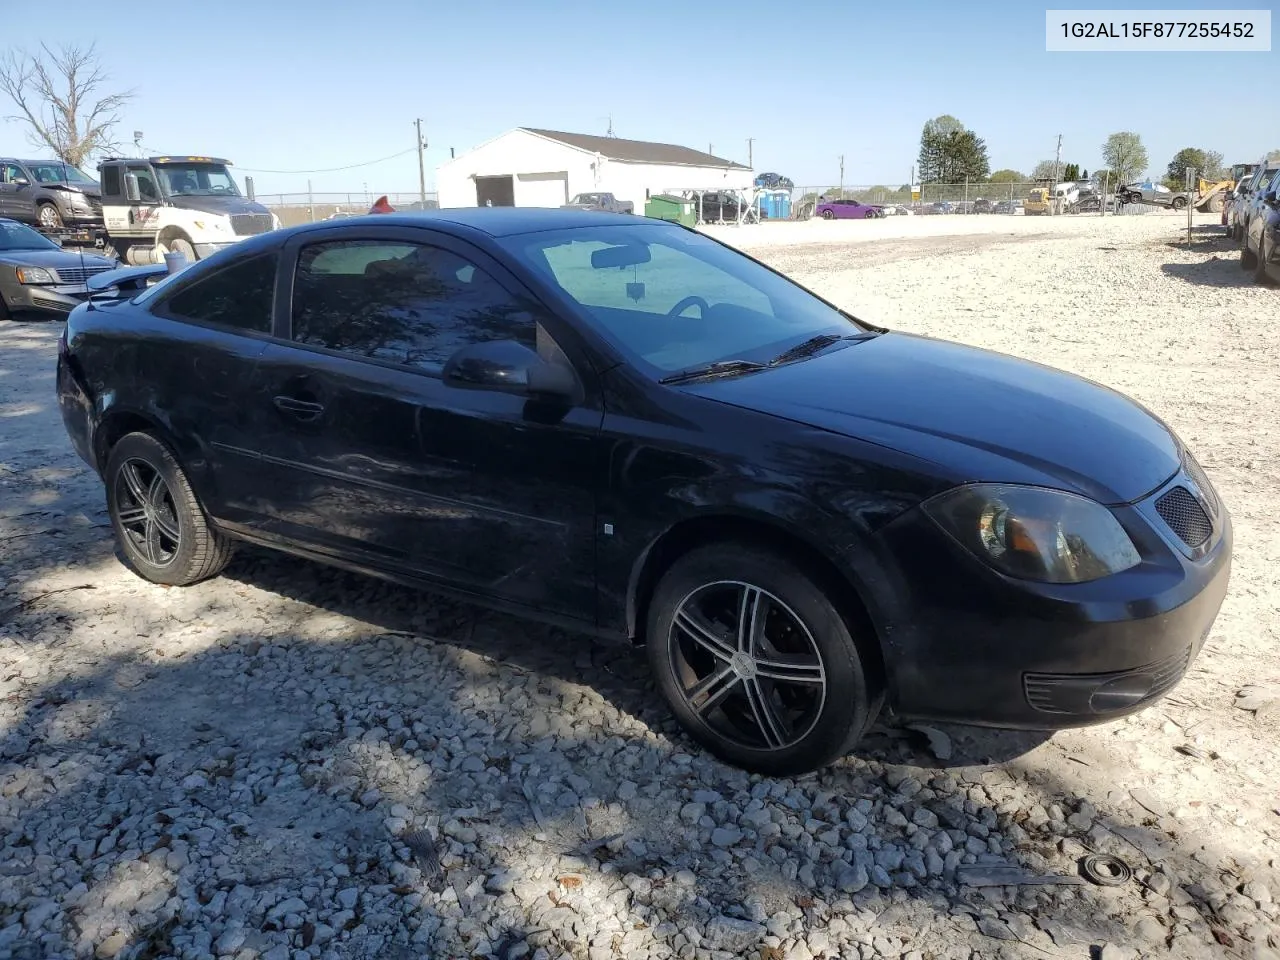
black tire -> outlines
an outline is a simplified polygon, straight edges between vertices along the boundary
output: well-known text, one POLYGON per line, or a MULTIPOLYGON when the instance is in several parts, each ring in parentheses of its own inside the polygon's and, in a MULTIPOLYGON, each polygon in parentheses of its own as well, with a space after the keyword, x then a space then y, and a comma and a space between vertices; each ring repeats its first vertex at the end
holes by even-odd
POLYGON ((1256 283, 1268 286, 1272 285, 1272 281, 1266 270, 1266 260, 1264 255, 1265 251, 1264 248, 1266 240, 1264 235, 1260 240, 1260 245, 1259 250, 1255 256, 1255 265, 1253 278, 1256 283))
POLYGON ((833 220, 835 217, 834 211, 828 210, 823 212, 821 215, 824 220, 833 220))
POLYGON ((1171 200, 1171 206, 1174 211, 1179 211, 1185 208, 1188 202, 1186 198, 1182 197, 1176 197, 1171 200))
POLYGON ((864 214, 864 219, 868 219, 875 218, 877 215, 875 211, 871 210, 864 214))
POLYGON ((179 463, 167 446, 148 433, 133 432, 120 439, 111 450, 104 473, 108 510, 116 537, 130 567, 140 576, 154 583, 177 586, 190 585, 217 575, 229 563, 233 550, 232 541, 211 526, 179 463))
POLYGON ((1249 248, 1247 234, 1242 243, 1241 252, 1240 265, 1243 270, 1253 270, 1258 267, 1258 256, 1249 248))
POLYGON ((753 772, 775 776, 795 775, 817 769, 846 754, 874 721, 882 700, 877 684, 870 681, 849 624, 814 581, 784 556, 755 546, 725 542, 699 548, 678 559, 658 582, 647 615, 647 651, 656 682, 678 721, 693 738, 722 760, 753 772), (759 636, 744 647, 735 624, 726 629, 724 619, 743 609, 752 590, 760 605, 750 609, 765 612, 759 636), (790 655, 789 680, 756 672, 774 670, 790 655), (690 703, 701 699, 702 714, 690 703), (698 623, 712 632, 695 632, 698 623))
POLYGON ((15 319, 10 311, 4 301, 3 296, 0 296, 0 322, 10 321, 15 319))
POLYGON ((37 205, 37 221, 42 228, 49 229, 60 229, 63 225, 63 221, 55 203, 47 202, 43 202, 37 205))

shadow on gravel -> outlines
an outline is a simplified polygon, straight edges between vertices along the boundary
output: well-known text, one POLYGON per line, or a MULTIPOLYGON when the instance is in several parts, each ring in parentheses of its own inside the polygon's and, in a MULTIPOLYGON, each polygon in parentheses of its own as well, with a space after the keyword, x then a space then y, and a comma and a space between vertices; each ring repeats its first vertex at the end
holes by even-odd
POLYGON ((1232 255, 1224 253, 1214 255, 1199 263, 1164 263, 1161 268, 1166 275, 1197 285, 1224 288, 1237 288, 1257 286, 1252 277, 1252 272, 1241 269, 1238 254, 1232 255))
POLYGON ((0 814, 5 866, 0 871, 0 952, 23 960, 122 945, 121 957, 217 954, 323 946, 327 958, 482 956, 619 956, 684 954, 683 945, 775 960, 797 936, 813 945, 860 937, 879 956, 1080 956, 1089 944, 1141 942, 1143 947, 1176 956, 1238 937, 1249 916, 1219 875, 1225 852, 1181 834, 1171 810, 1147 810, 1095 783, 1084 790, 1049 775, 1030 757, 1008 764, 928 770, 902 741, 805 778, 768 780, 722 765, 674 736, 635 656, 324 568, 246 554, 233 577, 279 596, 233 587, 234 599, 212 599, 219 581, 178 592, 140 585, 126 614, 103 609, 100 623, 67 594, 48 598, 40 612, 20 614, 6 631, 20 647, 41 631, 56 649, 59 631, 117 628, 96 662, 63 663, 57 677, 24 698, 0 742, 0 814), (1040 886, 959 887, 954 872, 963 861, 1007 861, 1037 874, 1074 874, 1074 860, 1088 851, 1114 851, 1138 868, 1138 879, 1122 887, 1040 886), (220 603, 218 618, 192 618, 180 605, 191 604, 220 603), (1151 922, 1136 934, 1125 922, 1145 913, 1151 922), (771 933, 779 951, 758 946, 771 933))
POLYGON ((678 735, 636 654, 395 586, 275 555, 246 550, 221 580, 170 591, 122 575, 101 513, 99 485, 61 445, 51 453, 47 413, 0 437, 0 464, 30 443, 46 465, 0 478, 0 600, 0 953, 18 960, 95 954, 125 960, 187 956, 393 960, 421 957, 707 957, 715 960, 832 957, 1080 957, 1103 942, 1130 943, 1159 956, 1201 956, 1265 946, 1275 927, 1238 888, 1252 855, 1185 834, 1175 810, 1089 777, 1088 754, 1075 781, 1038 763, 1035 736, 948 728, 955 754, 941 770, 910 732, 879 727, 856 755, 807 778, 763 780, 717 762, 678 735), (1036 874, 1073 874, 1077 857, 1113 851, 1135 866, 1137 879, 1120 887, 1053 885, 959 886, 955 870, 966 861, 1008 861, 1036 874))

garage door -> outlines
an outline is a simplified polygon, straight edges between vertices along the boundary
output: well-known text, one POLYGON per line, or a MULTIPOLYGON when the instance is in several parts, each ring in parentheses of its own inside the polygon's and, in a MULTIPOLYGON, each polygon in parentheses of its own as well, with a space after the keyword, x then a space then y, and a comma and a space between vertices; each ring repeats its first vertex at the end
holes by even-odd
POLYGON ((522 207, 559 207, 568 202, 567 189, 567 171, 517 175, 515 194, 516 205, 522 207))

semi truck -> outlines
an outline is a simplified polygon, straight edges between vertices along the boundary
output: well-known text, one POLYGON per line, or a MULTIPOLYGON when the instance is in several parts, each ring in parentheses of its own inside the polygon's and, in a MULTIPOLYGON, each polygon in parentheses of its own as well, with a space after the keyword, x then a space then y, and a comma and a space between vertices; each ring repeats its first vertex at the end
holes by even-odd
POLYGON ((230 172, 230 161, 214 157, 185 155, 142 158, 109 158, 98 165, 104 230, 103 245, 106 253, 134 266, 163 262, 164 253, 180 252, 192 263, 244 238, 280 228, 279 218, 251 196, 243 196, 230 172))

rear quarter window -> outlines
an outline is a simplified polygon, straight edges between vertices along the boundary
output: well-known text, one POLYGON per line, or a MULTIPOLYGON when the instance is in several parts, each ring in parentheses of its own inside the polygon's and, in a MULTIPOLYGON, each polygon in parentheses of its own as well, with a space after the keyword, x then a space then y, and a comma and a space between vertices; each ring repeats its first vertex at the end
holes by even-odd
POLYGON ((232 263, 166 294, 153 309, 158 315, 250 332, 271 333, 277 260, 277 253, 271 252, 232 263))

